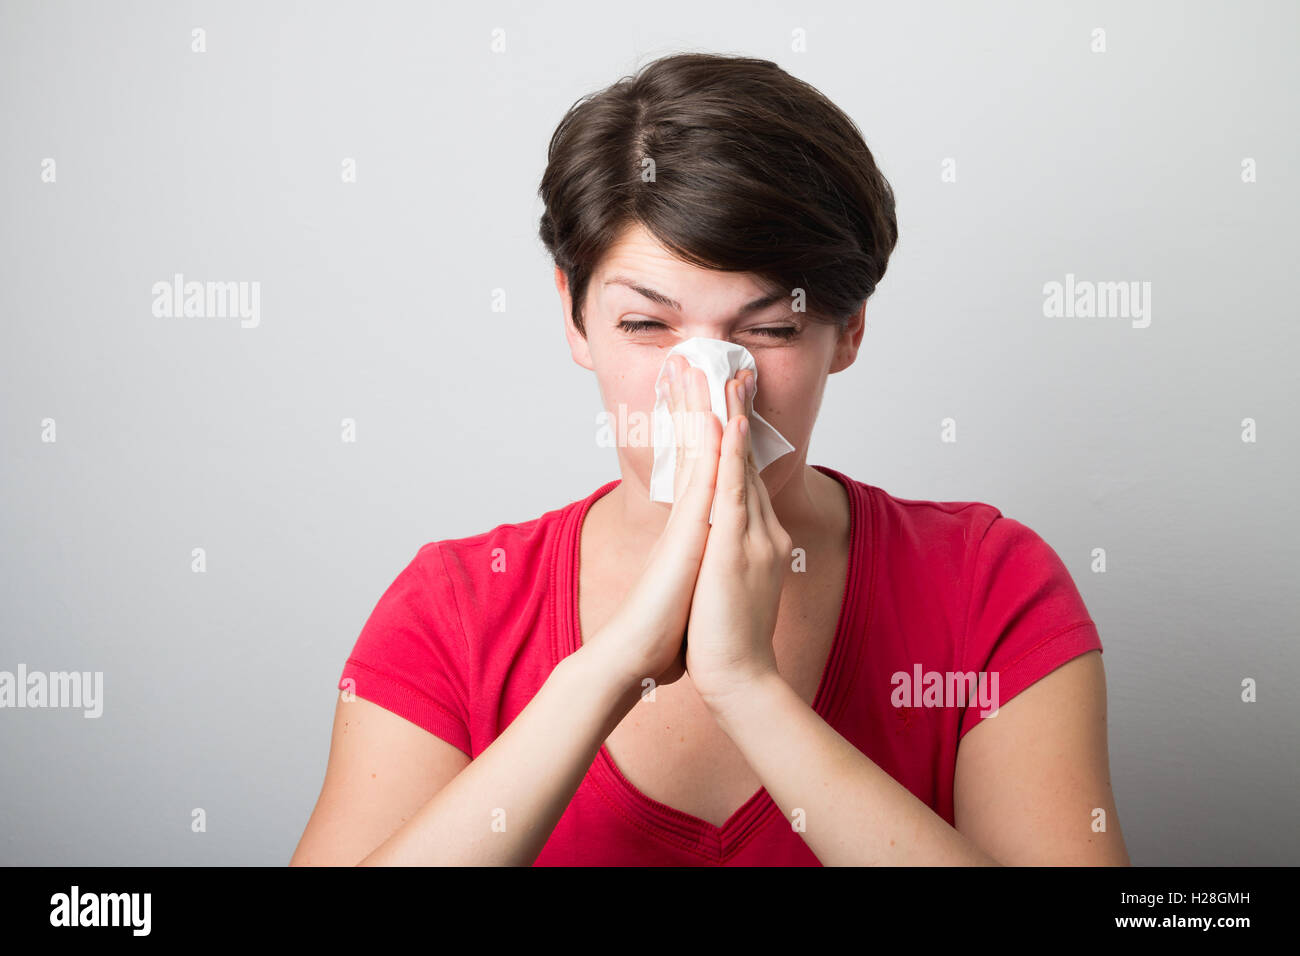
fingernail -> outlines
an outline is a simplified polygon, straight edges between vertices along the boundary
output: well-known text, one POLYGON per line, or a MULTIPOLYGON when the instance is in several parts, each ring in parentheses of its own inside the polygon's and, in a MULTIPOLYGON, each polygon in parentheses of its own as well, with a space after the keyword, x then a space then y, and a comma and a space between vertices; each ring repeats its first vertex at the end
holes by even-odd
POLYGON ((668 379, 675 382, 677 379, 677 371, 675 363, 670 358, 666 364, 666 368, 668 379))

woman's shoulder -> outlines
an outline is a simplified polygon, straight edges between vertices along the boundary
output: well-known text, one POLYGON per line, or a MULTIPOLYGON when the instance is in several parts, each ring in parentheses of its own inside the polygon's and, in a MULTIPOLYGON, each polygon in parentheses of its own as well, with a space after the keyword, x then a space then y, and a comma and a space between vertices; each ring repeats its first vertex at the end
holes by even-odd
POLYGON ((576 501, 547 511, 529 520, 505 522, 478 533, 431 540, 420 547, 415 558, 429 574, 449 575, 465 583, 518 580, 517 572, 525 573, 537 570, 539 565, 553 558, 556 545, 567 521, 582 502, 576 501))
POLYGON ((891 494, 880 488, 869 486, 881 530, 890 532, 894 538, 907 537, 930 550, 944 540, 965 553, 986 552, 996 548, 1033 546, 1045 543, 1029 525, 1005 513, 1001 507, 982 500, 935 500, 906 498, 891 494))
POLYGON ((977 545, 994 522, 1004 516, 1000 508, 983 500, 953 500, 904 497, 840 472, 835 472, 854 492, 866 517, 865 530, 872 545, 878 549, 885 549, 897 559, 910 551, 933 558, 937 552, 951 551, 956 559, 967 557, 971 545, 977 545))
POLYGON ((434 591, 456 600, 464 608, 471 608, 475 614, 490 617, 494 608, 503 613, 517 613, 520 601, 543 596, 569 557, 569 547, 583 508, 611 486, 612 482, 586 496, 548 510, 530 519, 502 523, 479 533, 431 540, 420 547, 413 561, 434 591))
MULTIPOLYGON (((868 542, 877 576, 886 576, 900 593, 914 589, 919 594, 950 594, 955 601, 1020 601, 1032 593, 1060 592, 1077 604, 1075 583, 1059 553, 1047 539, 1027 523, 1009 515, 998 505, 979 499, 952 500, 905 497, 878 486, 850 479, 857 486, 866 505, 868 542)), ((1073 553, 1078 548, 1066 542, 1066 551, 1073 553)))
POLYGON ((993 521, 1003 516, 1001 509, 987 501, 910 498, 892 494, 880 487, 867 485, 868 493, 872 500, 876 516, 883 527, 895 534, 923 535, 932 545, 936 538, 950 538, 965 542, 973 535, 981 536, 993 521))
POLYGON ((1028 595, 1060 591, 1077 604, 1074 581, 1056 549, 1031 526, 1004 513, 1000 507, 983 500, 937 500, 900 497, 875 486, 865 486, 872 503, 874 546, 884 573, 927 589, 942 581, 959 585, 953 593, 962 595, 969 602, 1026 600, 1028 595))

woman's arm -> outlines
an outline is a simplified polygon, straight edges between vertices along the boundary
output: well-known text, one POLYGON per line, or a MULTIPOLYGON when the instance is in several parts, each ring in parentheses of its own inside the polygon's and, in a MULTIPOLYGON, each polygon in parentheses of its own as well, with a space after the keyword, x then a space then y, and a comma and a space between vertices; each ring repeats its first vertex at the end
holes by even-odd
POLYGON ((289 866, 350 866, 356 864, 396 830, 471 762, 463 750, 399 715, 359 696, 339 697, 336 705, 327 767, 320 793, 289 866))
POLYGON ((954 790, 954 811, 957 828, 1006 865, 1130 865, 1111 786, 1108 746, 1106 682, 1101 653, 1094 650, 1068 661, 1000 706, 996 718, 982 720, 963 737, 958 752, 954 790))
POLYGON ((1092 651, 1060 667, 1000 707, 996 718, 982 721, 966 735, 959 749, 955 795, 955 829, 828 725, 779 675, 770 674, 719 699, 706 700, 718 723, 736 744, 788 820, 802 822, 801 836, 824 865, 1129 865, 1109 781, 1106 741, 1104 676, 1098 654, 1092 651), (1105 810, 1106 831, 1094 830, 1097 808, 1105 810))
POLYGON ((721 442, 714 515, 691 606, 687 668, 702 699, 760 779, 764 787, 824 865, 869 865, 1128 864, 1109 781, 1105 723, 1105 683, 1099 653, 1090 652, 1066 663, 1000 706, 998 713, 971 728, 959 745, 954 790, 954 828, 837 732, 798 695, 778 672, 771 639, 792 540, 778 522, 752 456, 746 417, 753 391, 728 385, 729 420, 721 442))
POLYGON ((701 558, 708 537, 722 428, 713 414, 706 375, 688 366, 680 375, 670 359, 676 450, 674 499, 663 531, 648 553, 633 584, 611 617, 556 667, 526 707, 474 761, 448 743, 368 704, 351 727, 340 704, 325 786, 292 862, 355 862, 365 865, 523 865, 535 862, 604 741, 639 700, 642 680, 649 675, 660 685, 678 680, 684 672, 683 640, 701 558))
POLYGON ((532 865, 543 848, 604 741, 639 699, 639 684, 612 662, 603 658, 610 648, 594 642, 563 658, 525 708, 493 742, 358 865, 532 865))
POLYGON ((535 861, 605 739, 639 699, 639 686, 606 657, 613 644, 591 643, 563 659, 519 716, 474 761, 456 747, 365 699, 339 705, 323 791, 289 865, 528 865, 535 861))
POLYGON ((642 678, 653 676, 660 685, 678 679, 684 671, 683 640, 698 571, 708 534, 722 430, 711 409, 707 378, 698 368, 680 369, 669 359, 670 378, 675 395, 674 438, 677 447, 673 501, 664 530, 650 550, 630 590, 607 623, 557 666, 541 689, 502 734, 393 835, 361 861, 362 865, 429 864, 525 865, 535 862, 603 743, 640 698, 642 678))

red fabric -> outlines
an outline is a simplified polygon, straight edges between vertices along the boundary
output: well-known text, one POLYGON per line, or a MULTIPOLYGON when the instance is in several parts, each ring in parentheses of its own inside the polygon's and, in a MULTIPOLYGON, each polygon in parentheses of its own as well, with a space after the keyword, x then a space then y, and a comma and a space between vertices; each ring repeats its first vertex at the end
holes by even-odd
MULTIPOLYGON (((982 704, 930 706, 919 687, 902 707, 899 674, 998 672, 997 700, 1002 704, 1071 658, 1101 647, 1098 632, 1069 573, 1054 550, 1034 532, 986 503, 903 500, 823 466, 814 466, 848 488, 852 509, 851 556, 838 630, 813 707, 824 720, 952 825, 953 786, 958 740, 981 719, 982 704)), ((592 502, 618 485, 615 479, 578 501, 524 523, 503 525, 481 535, 426 544, 380 598, 345 664, 339 686, 352 679, 357 694, 411 721, 474 757, 483 751, 530 701, 558 661, 578 648, 576 563, 580 524, 592 502)), ((652 800, 624 779, 603 746, 535 865, 818 865, 818 860, 761 788, 721 828, 652 800)))

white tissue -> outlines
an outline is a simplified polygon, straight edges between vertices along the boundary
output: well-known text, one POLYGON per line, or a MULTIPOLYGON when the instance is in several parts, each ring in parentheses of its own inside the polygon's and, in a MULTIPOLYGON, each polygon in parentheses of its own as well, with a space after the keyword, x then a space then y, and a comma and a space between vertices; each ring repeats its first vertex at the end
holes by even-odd
MULTIPOLYGON (((683 355, 690 365, 704 371, 708 380, 712 411, 725 429, 727 418, 725 384, 744 368, 754 373, 754 384, 758 386, 757 367, 752 354, 743 346, 722 340, 694 337, 679 344, 670 350, 656 381, 656 387, 666 379, 667 360, 673 355, 683 355)), ((654 459, 650 482, 650 500, 670 503, 674 500, 675 448, 673 424, 667 401, 657 397, 653 415, 654 459)), ((749 415, 752 450, 756 465, 760 472, 770 463, 796 449, 773 427, 755 412, 749 415)))

